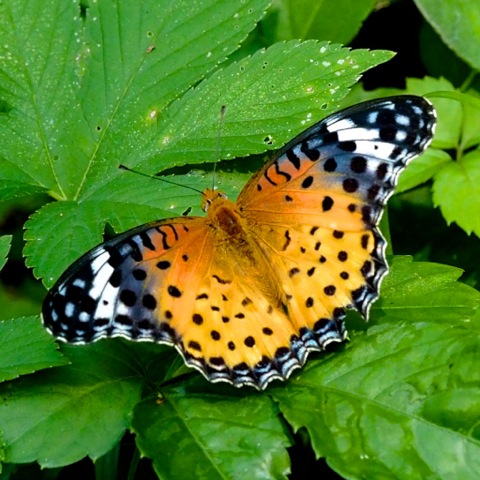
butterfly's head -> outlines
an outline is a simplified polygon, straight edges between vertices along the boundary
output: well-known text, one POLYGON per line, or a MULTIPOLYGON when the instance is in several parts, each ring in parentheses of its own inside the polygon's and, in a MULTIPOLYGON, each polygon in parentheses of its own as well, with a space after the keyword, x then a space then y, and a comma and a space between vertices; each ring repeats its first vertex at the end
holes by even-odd
POLYGON ((220 199, 227 199, 227 195, 224 193, 218 190, 206 188, 202 193, 202 200, 201 207, 204 212, 207 212, 212 203, 220 199))

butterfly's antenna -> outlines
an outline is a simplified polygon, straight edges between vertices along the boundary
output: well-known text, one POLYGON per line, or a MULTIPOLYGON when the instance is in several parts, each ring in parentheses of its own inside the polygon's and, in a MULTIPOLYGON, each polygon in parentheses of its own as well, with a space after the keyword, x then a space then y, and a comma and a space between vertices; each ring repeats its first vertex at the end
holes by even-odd
POLYGON ((216 146, 216 153, 213 167, 212 184, 212 190, 216 189, 215 188, 215 180, 216 168, 217 164, 220 160, 220 149, 221 133, 224 122, 224 119, 226 110, 226 106, 222 104, 220 111, 220 115, 218 132, 216 146))
POLYGON ((121 164, 117 167, 120 169, 134 173, 145 177, 157 180, 173 185, 191 190, 196 192, 197 193, 203 194, 204 193, 200 190, 190 186, 184 185, 181 184, 164 178, 156 175, 152 175, 133 169, 122 164, 121 164))

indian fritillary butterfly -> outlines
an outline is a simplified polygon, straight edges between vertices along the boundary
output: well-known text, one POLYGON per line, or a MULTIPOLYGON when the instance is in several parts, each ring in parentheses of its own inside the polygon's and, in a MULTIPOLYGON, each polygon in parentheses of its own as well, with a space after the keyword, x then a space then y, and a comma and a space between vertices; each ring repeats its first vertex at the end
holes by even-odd
POLYGON ((61 340, 79 344, 117 336, 139 341, 153 341, 175 346, 188 365, 197 369, 212 382, 224 381, 239 387, 247 384, 263 390, 274 379, 284 380, 305 362, 310 351, 322 351, 329 343, 345 341, 344 308, 354 308, 367 318, 370 305, 379 296, 379 286, 388 269, 384 252, 386 243, 377 226, 387 199, 391 196, 399 175, 410 160, 423 152, 431 141, 436 121, 435 109, 426 99, 414 96, 399 96, 365 102, 331 115, 308 129, 283 148, 252 177, 234 203, 222 193, 210 189, 204 190, 202 206, 207 217, 184 217, 156 221, 128 231, 92 249, 71 266, 48 293, 43 306, 43 322, 48 331, 61 340))

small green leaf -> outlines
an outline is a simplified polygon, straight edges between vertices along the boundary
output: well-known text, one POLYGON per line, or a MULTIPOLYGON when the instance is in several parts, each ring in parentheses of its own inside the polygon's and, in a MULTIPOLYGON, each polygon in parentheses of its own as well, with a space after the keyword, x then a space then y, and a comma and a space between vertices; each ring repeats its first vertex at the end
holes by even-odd
POLYGON ((436 175, 433 187, 433 198, 435 205, 440 207, 445 220, 449 223, 455 222, 460 227, 468 234, 473 233, 480 237, 480 216, 477 214, 480 210, 480 148, 469 152, 455 162, 451 162, 436 175))
POLYGON ((134 351, 120 341, 111 340, 90 346, 62 347, 63 351, 71 361, 70 365, 47 370, 0 385, 0 423, 6 447, 6 463, 38 462, 42 467, 57 467, 75 462, 87 455, 95 460, 110 450, 120 439, 128 425, 132 409, 141 397, 143 379, 140 373, 142 369, 136 362, 134 351))
POLYGON ((458 281, 463 271, 455 267, 433 263, 423 262, 413 262, 410 257, 395 256, 391 262, 391 271, 382 284, 380 300, 374 304, 372 311, 372 321, 391 322, 410 319, 414 321, 437 322, 442 322, 453 324, 468 322, 480 305, 480 293, 473 288, 458 281))
POLYGON ((476 47, 480 42, 480 3, 467 0, 451 0, 447 2, 439 2, 435 0, 414 0, 417 6, 427 20, 437 32, 445 43, 461 58, 471 65, 474 70, 480 70, 480 50, 476 47))
MULTIPOLYGON (((459 144, 461 135, 463 118, 462 105, 460 101, 440 97, 433 94, 429 99, 433 102, 437 113, 438 119, 432 144, 433 148, 450 149, 456 149, 459 144)), ((437 91, 444 92, 451 92, 455 95, 455 89, 449 81, 443 78, 437 79, 426 77, 422 79, 411 78, 407 80, 407 91, 412 94, 423 95, 430 94, 437 91)))
POLYGON ((480 433, 477 422, 468 429, 464 418, 478 418, 478 405, 464 400, 454 405, 453 401, 459 399, 458 390, 478 399, 480 394, 480 379, 478 339, 479 325, 450 326, 443 324, 414 323, 410 320, 406 323, 385 325, 371 328, 366 336, 357 335, 342 353, 325 357, 322 362, 307 365, 303 372, 284 386, 272 388, 270 392, 287 420, 295 430, 306 426, 317 456, 325 457, 330 466, 345 478, 394 478, 398 479, 455 478, 474 479, 480 477, 480 433))
POLYGON ((5 235, 0 237, 0 271, 5 265, 7 260, 7 256, 10 249, 12 237, 11 235, 5 235))
POLYGON ((405 171, 400 176, 398 185, 396 189, 396 193, 400 193, 418 186, 434 178, 441 170, 452 162, 452 159, 448 153, 442 150, 438 150, 430 148, 418 158, 411 162, 405 171))
POLYGON ((289 460, 286 450, 290 442, 278 417, 277 407, 267 396, 246 391, 239 392, 230 387, 206 385, 204 379, 195 379, 183 386, 162 391, 158 398, 145 400, 136 407, 132 426, 137 436, 137 444, 143 455, 151 458, 158 476, 165 479, 223 479, 227 478, 276 479, 286 478, 289 471, 289 460))
POLYGON ((0 322, 0 382, 13 379, 22 375, 32 373, 38 370, 64 365, 68 363, 68 359, 62 356, 59 352, 52 336, 47 333, 39 321, 38 317, 27 317, 7 320, 0 322))
MULTIPOLYGON (((480 108, 476 105, 474 106, 467 103, 463 104, 464 112, 464 116, 462 136, 462 149, 464 150, 480 144, 480 108)), ((478 100, 480 100, 479 95, 474 91, 470 91, 468 96, 474 97, 478 100)))

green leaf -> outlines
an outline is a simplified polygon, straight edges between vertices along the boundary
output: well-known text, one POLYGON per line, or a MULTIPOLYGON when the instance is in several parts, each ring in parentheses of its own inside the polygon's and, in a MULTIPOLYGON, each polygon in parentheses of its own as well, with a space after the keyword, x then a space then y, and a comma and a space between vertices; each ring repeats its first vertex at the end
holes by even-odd
POLYGON ((156 141, 145 150, 148 158, 142 161, 143 166, 151 169, 168 168, 186 163, 201 163, 214 160, 218 133, 218 120, 221 106, 225 104, 227 108, 222 129, 222 158, 233 158, 280 148, 290 139, 337 108, 337 102, 345 96, 364 71, 390 59, 393 55, 387 51, 348 50, 338 45, 312 41, 303 42, 292 41, 279 43, 216 72, 196 88, 188 91, 184 97, 170 106, 164 114, 166 118, 159 126, 156 141))
POLYGON ((478 403, 473 402, 480 396, 480 380, 478 339, 479 325, 450 326, 443 324, 409 323, 372 327, 366 336, 355 336, 342 354, 331 355, 316 364, 309 364, 300 375, 283 386, 270 389, 281 411, 295 430, 305 426, 310 435, 313 448, 318 456, 325 457, 329 465, 345 478, 395 478, 399 479, 452 478, 474 479, 480 477, 480 431, 478 427, 478 403), (472 400, 459 400, 461 393, 468 394, 472 400), (468 418, 475 418, 475 424, 468 423, 468 418))
POLYGON ((463 271, 455 267, 433 263, 423 262, 413 262, 410 257, 395 256, 390 263, 391 271, 382 284, 380 298, 374 305, 372 309, 372 321, 377 322, 397 322, 401 320, 411 319, 415 321, 436 322, 442 322, 450 324, 461 324, 469 321, 480 306, 480 293, 473 288, 458 281, 463 271))
MULTIPOLYGON (((230 53, 237 49, 240 43, 254 27, 268 5, 268 0, 247 0, 243 2, 220 3, 215 0, 206 0, 193 3, 187 0, 172 2, 151 0, 147 2, 124 4, 120 8, 114 2, 94 2, 86 22, 86 37, 92 44, 89 60, 85 65, 84 90, 81 97, 84 101, 83 107, 90 128, 98 131, 97 146, 90 157, 88 167, 83 178, 76 174, 77 185, 80 179, 79 196, 84 196, 100 184, 118 174, 116 168, 120 158, 123 163, 138 163, 144 159, 144 146, 156 140, 164 127, 171 121, 170 114, 165 111, 168 106, 188 89, 199 82, 230 53)), ((65 168, 71 171, 70 161, 65 168)))
POLYGON ((12 237, 11 235, 5 235, 0 237, 0 271, 5 265, 7 260, 7 256, 10 249, 12 237))
MULTIPOLYGON (((438 119, 432 144, 433 147, 444 149, 456 149, 459 145, 462 129, 463 116, 462 109, 462 105, 459 101, 455 101, 450 98, 442 98, 433 94, 429 98, 434 104, 437 113, 438 119)), ((449 81, 443 78, 437 79, 426 77, 423 80, 411 78, 407 80, 407 91, 412 94, 423 95, 430 94, 433 92, 455 92, 455 89, 449 81)))
POLYGON ((20 376, 44 369, 67 364, 68 360, 60 354, 52 336, 47 333, 40 323, 38 317, 28 317, 7 320, 0 322, 0 382, 13 379, 20 376))
POLYGON ((78 3, 61 0, 36 0, 28 1, 7 0, 0 5, 0 80, 1 84, 0 147, 0 191, 11 196, 47 188, 58 198, 74 198, 79 194, 87 178, 99 181, 117 162, 136 150, 155 134, 149 114, 154 109, 161 110, 186 89, 196 83, 238 46, 262 15, 268 0, 249 0, 221 5, 215 0, 206 0, 194 3, 184 0, 176 2, 149 0, 119 4, 111 1, 89 2, 82 17, 78 3))
POLYGON ((480 70, 480 52, 477 46, 480 42, 480 3, 467 0, 451 0, 447 2, 439 2, 435 0, 415 0, 415 3, 426 19, 438 33, 442 39, 457 55, 468 63, 476 70, 480 70))
POLYGON ((77 83, 75 58, 79 54, 81 45, 78 41, 78 32, 82 30, 81 20, 78 16, 78 5, 74 2, 62 2, 58 0, 37 0, 29 2, 8 0, 0 3, 0 101, 2 105, 0 119, 0 190, 2 199, 25 195, 45 190, 47 185, 56 184, 55 164, 68 147, 70 161, 78 162, 80 168, 82 159, 82 147, 76 142, 77 149, 72 148, 72 144, 79 135, 70 136, 76 127, 81 128, 77 121, 80 113, 73 90, 77 83))
POLYGON ((6 463, 24 463, 37 461, 42 467, 57 467, 75 462, 87 455, 95 460, 110 450, 119 440, 128 426, 132 408, 140 400, 143 382, 140 372, 144 369, 136 363, 135 350, 118 341, 111 340, 90 346, 72 347, 62 347, 63 351, 71 361, 71 365, 38 372, 33 376, 26 376, 0 386, 0 423, 6 446, 6 463))
POLYGON ((449 154, 442 150, 438 150, 430 148, 418 158, 409 164, 407 169, 400 176, 398 185, 396 189, 396 193, 400 193, 418 186, 434 178, 441 170, 452 162, 452 159, 449 154))
MULTIPOLYGON (((218 135, 217 128, 220 107, 223 101, 228 107, 222 130, 222 156, 228 158, 261 152, 268 148, 278 148, 291 138, 334 109, 336 102, 348 93, 349 88, 363 71, 391 57, 388 52, 349 51, 338 46, 310 41, 302 43, 296 41, 285 44, 279 44, 217 72, 179 100, 172 103, 162 114, 162 120, 156 129, 154 140, 135 150, 136 159, 130 163, 148 172, 174 167, 180 164, 204 162, 214 159, 218 135)), ((164 194, 158 195, 159 186, 154 182, 136 178, 111 166, 108 172, 85 181, 82 198, 57 205, 48 205, 34 215, 27 224, 25 253, 28 265, 34 267, 35 275, 45 278, 49 286, 72 260, 100 241, 106 220, 118 231, 158 218, 171 216, 173 211, 181 213, 191 206, 200 204, 199 196, 192 197, 191 192, 170 186, 163 187, 164 194)), ((201 190, 211 183, 197 177, 181 179, 181 184, 201 190)))
POLYGON ((163 390, 157 399, 148 399, 137 405, 133 420, 133 428, 137 436, 137 443, 142 454, 152 459, 156 471, 161 478, 178 480, 194 478, 199 479, 250 478, 259 479, 286 478, 289 471, 289 460, 286 450, 290 442, 279 419, 276 406, 266 395, 254 394, 245 390, 240 393, 229 387, 207 385, 203 379, 196 379, 180 387, 163 390))
POLYGON ((276 41, 296 39, 318 39, 347 44, 353 39, 360 29, 362 23, 375 7, 376 2, 372 0, 339 0, 335 2, 314 0, 304 0, 300 2, 293 0, 275 0, 268 14, 262 22, 262 28, 268 42, 272 43, 276 41))
POLYGON ((455 162, 451 162, 436 175, 433 187, 433 198, 435 205, 440 207, 444 217, 449 224, 454 222, 468 234, 473 233, 480 237, 480 218, 478 214, 480 210, 480 148, 469 152, 455 162))
POLYGON ((471 67, 460 58, 445 44, 429 23, 424 22, 421 26, 418 39, 419 41, 419 49, 420 57, 425 68, 425 71, 429 72, 431 77, 440 78, 446 78, 455 85, 462 85, 464 88, 464 83, 470 76, 472 72, 471 67))
MULTIPOLYGON (((464 112, 464 116, 462 136, 461 140, 462 142, 462 151, 480 144, 480 109, 478 106, 474 106, 467 103, 463 103, 464 112)), ((480 100, 480 96, 474 91, 469 91, 468 95, 480 100)))

